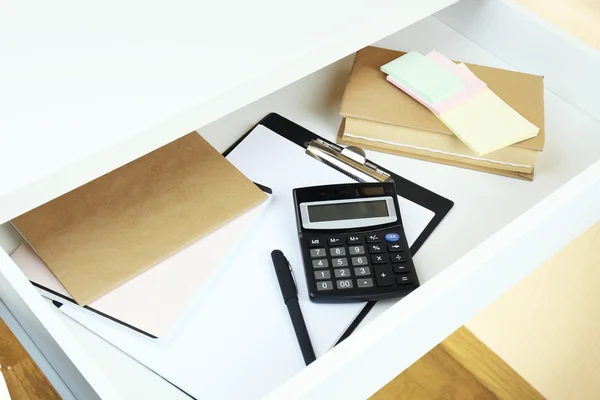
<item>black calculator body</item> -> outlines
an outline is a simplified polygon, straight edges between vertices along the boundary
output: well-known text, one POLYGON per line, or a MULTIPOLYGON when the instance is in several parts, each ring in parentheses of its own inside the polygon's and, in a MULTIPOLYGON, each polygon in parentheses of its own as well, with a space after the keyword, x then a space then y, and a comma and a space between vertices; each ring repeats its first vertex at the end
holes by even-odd
POLYGON ((334 302, 371 301, 404 296, 418 287, 419 283, 402 225, 395 184, 391 182, 378 183, 355 183, 298 188, 293 191, 298 231, 310 299, 315 302, 334 302))

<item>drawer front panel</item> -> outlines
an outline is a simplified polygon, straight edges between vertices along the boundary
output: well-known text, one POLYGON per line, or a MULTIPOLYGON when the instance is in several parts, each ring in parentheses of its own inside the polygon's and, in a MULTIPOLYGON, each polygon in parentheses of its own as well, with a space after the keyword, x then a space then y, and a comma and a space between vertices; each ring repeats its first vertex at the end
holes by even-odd
POLYGON ((99 399, 104 398, 118 399, 116 392, 84 350, 57 317, 54 312, 20 271, 4 250, 0 248, 0 299, 38 347, 52 366, 59 374, 76 397, 82 399, 99 399))

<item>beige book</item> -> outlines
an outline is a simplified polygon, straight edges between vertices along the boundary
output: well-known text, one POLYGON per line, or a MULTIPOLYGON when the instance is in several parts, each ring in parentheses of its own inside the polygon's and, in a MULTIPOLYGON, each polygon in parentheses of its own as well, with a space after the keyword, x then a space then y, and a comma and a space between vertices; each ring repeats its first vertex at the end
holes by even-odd
POLYGON ((408 149, 385 143, 375 143, 372 141, 352 137, 344 134, 345 124, 345 120, 342 120, 338 134, 338 143, 349 145, 357 146, 361 148, 393 154, 417 159, 432 162, 490 173, 498 175, 532 181, 534 176, 534 170, 529 173, 512 171, 495 168, 491 168, 481 165, 446 159, 438 157, 433 157, 422 153, 418 153, 407 151, 408 149))
POLYGON ((539 152, 538 151, 515 147, 502 149, 483 156, 477 156, 463 143, 458 138, 448 135, 426 131, 422 131, 402 126, 386 124, 348 117, 345 121, 345 128, 342 136, 343 140, 361 139, 370 142, 373 149, 385 145, 389 146, 390 151, 397 150, 407 153, 412 153, 434 158, 442 159, 453 162, 477 165, 487 168, 504 170, 525 173, 531 173, 539 152))
MULTIPOLYGON (((406 53, 374 47, 367 47, 356 53, 354 63, 348 79, 341 106, 341 116, 373 121, 425 131, 441 133, 454 136, 450 129, 428 109, 410 96, 397 88, 386 80, 385 74, 381 72, 380 67, 406 53)), ((511 107, 539 129, 538 135, 530 139, 517 143, 512 146, 542 151, 545 139, 543 77, 524 73, 470 64, 466 64, 470 71, 487 84, 489 88, 511 107)))
POLYGON ((265 200, 267 196, 197 133, 193 132, 10 221, 79 305, 86 305, 135 277, 171 255, 244 213, 265 200))

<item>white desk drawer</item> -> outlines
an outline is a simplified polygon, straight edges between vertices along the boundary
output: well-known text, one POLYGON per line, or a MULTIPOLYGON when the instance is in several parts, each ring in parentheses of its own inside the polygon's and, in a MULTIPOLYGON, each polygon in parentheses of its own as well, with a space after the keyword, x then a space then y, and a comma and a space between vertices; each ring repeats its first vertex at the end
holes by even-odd
MULTIPOLYGON (((273 398, 365 398, 408 366, 468 319, 600 218, 600 107, 593 107, 594 95, 600 91, 600 81, 594 72, 600 70, 599 54, 575 41, 510 3, 492 0, 465 0, 378 42, 385 47, 426 51, 434 48, 451 57, 469 62, 546 75, 546 148, 539 158, 534 183, 526 182, 369 151, 368 157, 393 171, 455 201, 455 207, 417 255, 415 261, 423 286, 399 303, 379 302, 359 331, 275 391, 273 398)), ((127 398, 136 393, 142 398, 187 398, 159 378, 148 374, 124 355, 48 307, 4 253, 0 253, 0 297, 75 393, 81 398, 115 398, 117 392, 127 398), (125 369, 110 367, 121 363, 129 366, 125 369)), ((274 110, 328 139, 334 139, 339 124, 338 105, 352 60, 346 58, 198 130, 221 151, 265 114, 274 110)))

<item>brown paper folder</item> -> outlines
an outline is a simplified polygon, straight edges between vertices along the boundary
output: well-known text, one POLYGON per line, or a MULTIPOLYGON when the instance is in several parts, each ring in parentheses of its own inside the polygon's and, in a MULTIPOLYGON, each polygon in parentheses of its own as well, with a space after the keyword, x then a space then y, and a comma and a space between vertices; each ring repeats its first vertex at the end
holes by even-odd
MULTIPOLYGON (((453 135, 451 131, 428 109, 417 101, 388 82, 379 67, 406 53, 374 47, 367 47, 356 53, 354 62, 343 97, 341 109, 341 116, 368 120, 387 124, 403 126, 414 129, 453 135)), ((539 133, 536 137, 517 143, 513 146, 542 151, 545 139, 543 95, 543 77, 529 74, 470 64, 466 64, 470 70, 511 107, 540 129, 539 133)))
POLYGON ((240 215, 265 200, 267 196, 232 165, 195 131, 35 209, 14 219, 12 223, 78 303, 84 305, 93 301, 151 267, 155 264, 240 215))

